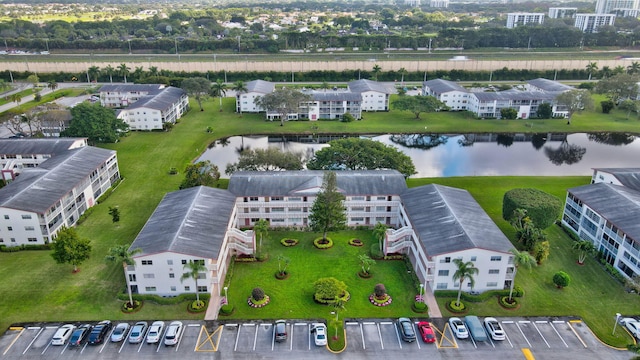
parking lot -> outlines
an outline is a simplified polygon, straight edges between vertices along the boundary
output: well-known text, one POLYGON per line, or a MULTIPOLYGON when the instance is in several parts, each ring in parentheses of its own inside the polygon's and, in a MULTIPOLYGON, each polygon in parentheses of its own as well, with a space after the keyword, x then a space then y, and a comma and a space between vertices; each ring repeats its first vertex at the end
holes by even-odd
MULTIPOLYGON (((631 353, 611 349, 599 341, 581 320, 567 318, 498 318, 506 334, 505 341, 494 341, 489 337, 486 341, 478 342, 471 338, 459 340, 455 338, 445 319, 433 319, 432 324, 437 342, 429 344, 423 342, 416 326, 417 341, 410 343, 402 341, 395 319, 357 319, 344 321, 347 345, 341 356, 352 358, 367 358, 375 354, 398 354, 409 359, 426 357, 433 358, 524 358, 523 351, 529 351, 537 359, 590 359, 594 358, 627 359, 631 353)), ((291 358, 310 357, 314 358, 335 357, 325 346, 316 346, 311 329, 314 322, 306 320, 287 320, 286 326, 287 338, 282 342, 275 342, 273 322, 249 321, 205 324, 197 321, 184 322, 184 330, 177 344, 172 347, 165 347, 161 341, 156 344, 131 344, 127 341, 112 343, 107 340, 101 345, 83 345, 76 347, 50 345, 52 337, 61 324, 49 324, 28 326, 8 330, 0 339, 0 359, 12 359, 73 357, 95 359, 119 357, 135 359, 148 356, 173 358, 178 357, 196 358, 206 354, 218 353, 226 358, 241 359, 252 358, 258 355, 268 358, 277 357, 291 358)), ((328 336, 334 335, 329 327, 328 336)), ((417 325, 419 319, 412 319, 417 325)))

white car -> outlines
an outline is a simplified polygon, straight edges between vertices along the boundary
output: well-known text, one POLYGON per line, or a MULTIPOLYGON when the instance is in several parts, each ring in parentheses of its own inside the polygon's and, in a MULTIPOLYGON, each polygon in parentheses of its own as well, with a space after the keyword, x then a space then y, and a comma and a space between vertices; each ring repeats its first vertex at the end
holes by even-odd
POLYGON ((71 324, 65 324, 58 329, 54 335, 51 341, 51 345, 63 345, 67 342, 71 335, 75 330, 76 328, 77 327, 71 324))
POLYGON ((637 320, 633 318, 624 318, 620 320, 620 323, 623 324, 632 335, 637 338, 640 339, 640 321, 637 320))
POLYGON ((467 329, 463 322, 460 318, 456 317, 453 317, 449 319, 449 324, 452 331, 458 339, 464 339, 468 338, 469 334, 467 329))
POLYGON ((179 340, 182 333, 183 326, 182 322, 178 321, 172 321, 169 325, 165 334, 164 341, 164 346, 172 346, 177 344, 179 340))
POLYGON ((321 323, 316 323, 318 324, 313 324, 311 331, 314 335, 315 346, 323 346, 327 345, 327 334, 326 327, 325 325, 321 323))
POLYGON ((154 344, 156 343, 161 339, 165 324, 163 321, 156 321, 151 324, 151 325, 147 334, 146 339, 146 343, 150 344, 154 344))
POLYGON ((497 341, 501 341, 506 339, 506 335, 504 331, 499 323, 496 318, 490 317, 488 317, 484 319, 485 326, 488 332, 492 339, 497 341))
POLYGON ((130 325, 127 323, 119 323, 115 328, 112 334, 111 335, 111 342, 119 342, 125 339, 127 335, 130 328, 130 325))

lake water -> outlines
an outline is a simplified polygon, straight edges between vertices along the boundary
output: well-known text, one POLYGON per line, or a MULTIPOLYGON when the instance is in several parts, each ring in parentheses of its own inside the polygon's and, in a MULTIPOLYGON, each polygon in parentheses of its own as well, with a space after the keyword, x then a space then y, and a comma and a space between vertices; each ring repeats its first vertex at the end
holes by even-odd
MULTIPOLYGON (((628 134, 549 134, 534 135, 512 134, 468 134, 464 135, 424 134, 364 136, 396 147, 412 158, 417 172, 413 177, 492 176, 545 176, 592 175, 592 168, 613 167, 640 167, 640 139, 636 136, 628 134)), ((219 168, 223 178, 226 164, 236 162, 242 148, 256 148, 276 147, 286 151, 302 151, 307 159, 312 157, 315 151, 328 146, 325 141, 345 136, 320 137, 309 135, 294 136, 231 137, 211 144, 198 160, 209 160, 219 168)))

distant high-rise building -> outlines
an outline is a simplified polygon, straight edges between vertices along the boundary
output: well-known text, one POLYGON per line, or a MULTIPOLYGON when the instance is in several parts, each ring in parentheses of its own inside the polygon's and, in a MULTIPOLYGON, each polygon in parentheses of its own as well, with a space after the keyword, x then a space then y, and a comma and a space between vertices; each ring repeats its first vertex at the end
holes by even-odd
POLYGON ((577 8, 565 7, 551 7, 553 8, 549 8, 548 17, 551 18, 557 19, 564 18, 575 18, 575 17, 577 13, 577 8))
POLYGON ((405 0, 404 3, 405 5, 413 7, 420 7, 421 3, 421 1, 419 0, 405 0))
POLYGON ((507 13, 507 21, 506 28, 514 28, 518 26, 522 26, 528 24, 542 24, 544 21, 545 13, 507 13))
POLYGON ((597 14, 614 14, 618 16, 625 17, 637 17, 640 13, 640 0, 598 0, 596 4, 595 10, 597 14))
POLYGON ((449 2, 449 0, 430 0, 429 5, 430 7, 435 8, 448 8, 449 2))
POLYGON ((583 32, 592 33, 596 33, 599 27, 604 26, 613 26, 615 21, 616 16, 612 14, 576 14, 575 22, 574 26, 581 29, 583 32))

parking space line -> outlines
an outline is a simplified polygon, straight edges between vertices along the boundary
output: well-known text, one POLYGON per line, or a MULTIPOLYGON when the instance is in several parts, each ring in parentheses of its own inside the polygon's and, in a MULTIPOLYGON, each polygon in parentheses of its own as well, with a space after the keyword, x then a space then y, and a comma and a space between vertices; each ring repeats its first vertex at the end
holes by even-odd
MULTIPOLYGON (((36 340, 40 334, 44 331, 44 328, 41 328, 40 330, 35 336, 25 349, 22 354, 24 355, 36 340)), ((27 329, 29 329, 28 327, 27 329)))
POLYGON ((376 323, 374 322, 364 322, 361 324, 368 325, 372 325, 376 323))
POLYGON ((583 345, 586 349, 588 347, 587 345, 582 339, 577 332, 573 327, 571 324, 573 323, 571 322, 577 322, 581 323, 581 321, 572 320, 568 322, 569 326, 570 327, 572 331, 579 340, 583 345))
POLYGON ((11 343, 7 347, 3 353, 3 355, 7 355, 6 354, 9 350, 20 337, 24 331, 26 329, 22 328, 19 333, 11 343))
POLYGON ((308 324, 308 350, 312 349, 311 348, 311 329, 312 325, 310 324, 308 324))
POLYGON ((525 340, 529 346, 529 347, 533 347, 532 346, 528 339, 520 327, 519 323, 516 323, 516 325, 521 333, 525 340))
POLYGON ((84 354, 83 353, 86 348, 88 344, 86 341, 80 352, 80 354, 84 354))
POLYGON ((41 327, 37 327, 37 326, 35 327, 27 327, 28 330, 37 330, 41 329, 41 327))
POLYGON ((471 334, 469 334, 469 338, 470 338, 474 346, 474 348, 478 349, 477 348, 477 345, 475 341, 475 340, 471 334))
POLYGON ((442 331, 436 326, 432 323, 431 324, 432 328, 438 333, 439 333, 441 337, 439 343, 437 340, 436 342, 436 346, 438 349, 443 348, 458 348, 458 345, 454 335, 450 327, 448 322, 445 322, 445 323, 444 327, 442 331), (442 346, 445 339, 453 346, 442 346), (445 335, 447 332, 451 335, 451 339, 449 336, 445 335))
POLYGON ((201 326, 200 324, 187 324, 187 327, 196 327, 201 326))
POLYGON ((292 351, 293 342, 294 332, 294 324, 292 324, 294 323, 290 324, 291 333, 290 342, 290 351, 292 351))
POLYGON ((224 327, 223 325, 218 326, 212 333, 209 333, 205 326, 201 325, 200 331, 196 343, 194 347, 194 352, 205 352, 203 351, 212 352, 217 352, 218 346, 224 327), (202 349, 205 343, 211 344, 211 349, 202 349), (206 338, 201 342, 203 331, 206 335, 206 338), (214 344, 212 337, 217 334, 217 338, 214 344))
POLYGON ((522 348, 521 350, 526 360, 535 360, 535 358, 532 353, 530 349, 526 348, 522 348))
POLYGON ((553 329, 564 344, 567 348, 569 347, 567 343, 566 343, 561 335, 557 330, 554 325, 555 322, 557 324, 564 323, 564 321, 553 321, 553 323, 550 323, 553 329))
POLYGON ((129 336, 125 336, 123 339, 119 349, 118 353, 121 353, 122 350, 125 345, 126 341, 127 343, 127 337, 129 336))
POLYGON ((366 348, 365 341, 362 323, 360 325, 361 338, 362 336, 363 350, 367 349, 366 348))
POLYGON ((512 342, 511 342, 509 337, 507 333, 505 331, 504 334, 505 332, 505 337, 509 343, 512 348, 514 347, 512 342))
POLYGON ((57 326, 46 326, 46 329, 56 329, 59 327, 57 326))
POLYGON ((504 324, 512 324, 515 322, 511 320, 506 320, 501 322, 504 324))
POLYGON ((241 330, 242 327, 246 325, 244 324, 240 326, 239 326, 237 330, 235 343, 234 346, 234 352, 237 351, 237 347, 241 330))
POLYGON ((402 348, 402 346, 400 337, 399 333, 398 328, 397 326, 394 326, 395 331, 397 336, 398 344, 400 348, 401 350, 402 348))
POLYGON ((253 347, 253 351, 255 351, 257 342, 257 338, 259 326, 257 326, 255 327, 254 342, 253 347))
POLYGON ((381 346, 381 349, 384 350, 384 343, 382 339, 380 328, 380 323, 378 323, 377 326, 379 337, 380 342, 381 346))
MULTIPOLYGON (((414 323, 414 332, 416 335, 421 333, 418 331, 416 331, 417 323, 418 322, 414 323)), ((420 345, 420 341, 418 340, 418 336, 416 336, 416 344, 418 345, 418 349, 421 349, 420 345)))
POLYGON ((535 321, 537 322, 532 324, 534 325, 534 326, 544 341, 548 347, 549 349, 550 347, 550 346, 546 339, 537 326, 536 323, 537 323, 541 323, 539 324, 545 323, 547 322, 542 321, 542 322, 535 321))

